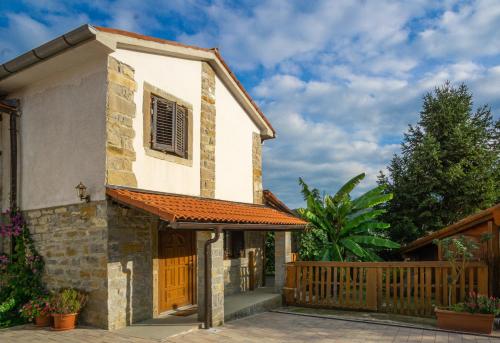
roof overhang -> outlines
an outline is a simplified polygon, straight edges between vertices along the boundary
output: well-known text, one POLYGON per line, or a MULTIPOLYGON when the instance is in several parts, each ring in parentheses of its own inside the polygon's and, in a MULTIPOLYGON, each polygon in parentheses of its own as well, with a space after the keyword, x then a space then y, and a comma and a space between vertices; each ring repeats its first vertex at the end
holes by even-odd
POLYGON ((464 218, 461 220, 451 225, 426 236, 420 238, 408 244, 404 247, 400 249, 401 253, 408 253, 430 244, 436 239, 441 239, 463 232, 473 227, 488 221, 493 221, 496 226, 500 227, 500 203, 494 206, 464 218))
POLYGON ((269 206, 228 201, 184 195, 157 192, 120 187, 110 186, 106 188, 106 194, 117 203, 144 211, 158 217, 165 222, 164 226, 174 229, 209 230, 220 228, 227 230, 272 231, 284 231, 303 230, 307 226, 307 222, 291 214, 269 206))
POLYGON ((119 49, 124 49, 206 62, 210 64, 218 76, 245 110, 260 130, 262 140, 275 138, 275 130, 261 110, 241 84, 225 62, 217 49, 209 49, 185 45, 179 43, 118 30, 88 25, 84 25, 9 61, 0 66, 0 94, 6 94, 47 76, 83 62, 95 56, 96 50, 108 54, 119 49), (86 45, 84 49, 79 49, 82 45, 86 45))

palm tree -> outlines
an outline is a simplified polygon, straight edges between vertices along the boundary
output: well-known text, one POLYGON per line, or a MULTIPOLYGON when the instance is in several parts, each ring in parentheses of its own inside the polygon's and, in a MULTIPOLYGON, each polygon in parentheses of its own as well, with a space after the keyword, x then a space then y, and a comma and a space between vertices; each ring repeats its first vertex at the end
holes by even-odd
POLYGON ((350 194, 365 176, 364 172, 354 177, 341 187, 334 196, 326 195, 322 199, 318 190, 310 188, 301 177, 298 182, 302 187, 302 193, 307 204, 306 208, 297 209, 299 214, 310 223, 309 229, 315 232, 314 238, 318 251, 316 258, 326 261, 360 260, 365 261, 380 261, 381 259, 376 252, 385 249, 399 248, 399 244, 385 238, 383 233, 390 225, 376 219, 386 211, 375 207, 392 199, 393 195, 384 192, 384 186, 379 186, 352 200, 350 194))

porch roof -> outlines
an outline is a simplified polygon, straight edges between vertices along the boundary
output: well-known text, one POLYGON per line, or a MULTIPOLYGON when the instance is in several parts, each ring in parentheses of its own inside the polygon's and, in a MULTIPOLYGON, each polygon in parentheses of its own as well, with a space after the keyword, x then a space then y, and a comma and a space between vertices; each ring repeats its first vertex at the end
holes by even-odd
POLYGON ((228 201, 192 196, 156 192, 127 188, 107 187, 106 194, 118 202, 149 212, 168 222, 171 227, 178 228, 193 228, 208 229, 212 225, 233 224, 235 229, 239 226, 249 229, 288 230, 305 228, 307 222, 287 212, 265 205, 260 205, 228 201))

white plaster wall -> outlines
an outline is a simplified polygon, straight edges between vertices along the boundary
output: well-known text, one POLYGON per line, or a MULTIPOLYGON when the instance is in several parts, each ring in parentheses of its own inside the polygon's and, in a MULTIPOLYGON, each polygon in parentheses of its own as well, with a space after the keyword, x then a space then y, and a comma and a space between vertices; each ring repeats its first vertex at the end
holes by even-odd
MULTIPOLYGON (((75 187, 81 180, 88 188, 94 201, 105 199, 104 183, 105 177, 105 121, 107 56, 100 57, 58 73, 32 84, 8 96, 21 99, 22 114, 19 120, 19 163, 22 167, 19 172, 19 205, 25 210, 78 203, 75 187)), ((2 204, 3 208, 8 207, 10 178, 9 165, 9 133, 8 116, 4 114, 2 128, 2 164, 3 170, 2 181, 3 185, 2 204)))
POLYGON ((218 77, 216 77, 216 152, 215 157, 216 173, 216 188, 215 192, 216 198, 226 200, 253 203, 253 181, 252 150, 252 136, 253 132, 259 132, 257 127, 218 77))
POLYGON ((136 135, 133 143, 136 154, 136 160, 133 164, 133 170, 137 178, 138 188, 159 191, 191 195, 200 195, 200 121, 201 93, 201 62, 120 49, 110 54, 115 58, 129 65, 135 69, 135 79, 137 83, 137 91, 134 98, 137 110, 133 125, 136 135), (145 81, 193 105, 193 161, 192 166, 187 166, 149 156, 146 154, 143 144, 143 85, 145 81))

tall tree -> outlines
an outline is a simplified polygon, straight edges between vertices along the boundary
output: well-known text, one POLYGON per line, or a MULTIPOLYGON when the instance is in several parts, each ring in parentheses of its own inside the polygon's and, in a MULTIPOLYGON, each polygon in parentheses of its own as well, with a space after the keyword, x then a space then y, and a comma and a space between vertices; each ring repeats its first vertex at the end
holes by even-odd
POLYGON ((500 120, 494 121, 489 106, 483 106, 473 111, 473 98, 465 83, 455 87, 448 82, 425 95, 419 121, 415 126, 410 126, 404 137, 401 154, 394 156, 388 168, 389 175, 379 174, 379 184, 385 185, 388 192, 393 193, 394 199, 386 205, 387 212, 382 219, 391 224, 389 234, 393 240, 405 243, 413 240, 429 232, 435 231, 481 209, 487 208, 500 200, 500 120))

